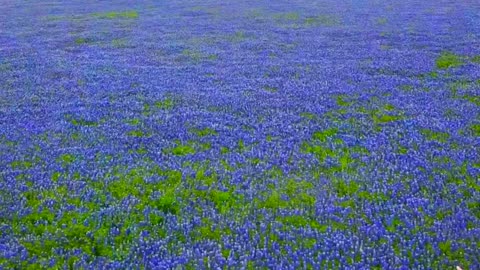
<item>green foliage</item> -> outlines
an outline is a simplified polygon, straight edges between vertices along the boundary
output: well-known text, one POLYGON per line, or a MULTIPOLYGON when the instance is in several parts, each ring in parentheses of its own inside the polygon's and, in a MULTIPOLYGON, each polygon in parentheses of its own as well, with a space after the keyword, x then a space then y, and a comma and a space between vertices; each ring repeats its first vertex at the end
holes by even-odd
POLYGON ((470 202, 466 204, 468 205, 467 206, 470 211, 479 219, 480 219, 480 202, 470 202))
POLYGON ((278 20, 292 21, 296 21, 299 20, 300 16, 301 15, 297 12, 288 12, 286 13, 280 13, 275 15, 274 17, 278 20))
POLYGON ((247 37, 244 31, 238 31, 234 33, 230 38, 231 41, 234 42, 240 42, 246 39, 247 37))
POLYGON ((132 118, 134 119, 127 120, 126 122, 131 125, 139 125, 141 122, 141 120, 137 118, 132 118))
POLYGON ((476 106, 480 106, 480 95, 465 95, 464 94, 463 99, 467 100, 472 103, 476 105, 476 106))
POLYGON ((276 209, 283 208, 287 207, 287 202, 283 200, 282 199, 280 193, 274 190, 271 194, 262 205, 264 208, 271 209, 276 209))
POLYGON ((119 200, 121 200, 131 195, 132 196, 139 196, 140 194, 140 187, 135 184, 134 182, 129 180, 130 179, 123 178, 122 179, 114 181, 110 183, 109 184, 107 189, 113 197, 119 200))
POLYGON ((200 137, 210 136, 217 135, 217 133, 216 131, 212 129, 207 127, 208 128, 200 129, 193 129, 190 131, 200 137))
POLYGON ((263 88, 265 91, 273 93, 278 92, 278 87, 270 86, 263 86, 263 88))
POLYGON ((386 194, 378 192, 376 193, 374 193, 366 191, 362 191, 358 193, 359 198, 366 200, 370 202, 378 203, 385 202, 389 200, 389 198, 386 194))
POLYGON ((147 135, 149 134, 141 130, 136 129, 138 130, 133 130, 128 132, 127 135, 131 137, 140 138, 149 136, 147 135))
POLYGON ((116 48, 123 48, 127 47, 127 43, 128 44, 126 39, 122 38, 118 39, 113 39, 112 42, 112 46, 116 48))
POLYGON ((223 145, 220 149, 220 153, 222 154, 226 154, 230 152, 230 151, 228 147, 223 147, 223 145))
POLYGON ((244 143, 243 139, 239 139, 237 145, 239 153, 240 152, 244 152, 246 149, 245 143, 244 143))
POLYGON ((221 241, 223 235, 230 235, 232 231, 228 228, 222 228, 219 226, 215 226, 211 221, 204 217, 203 222, 204 224, 196 229, 196 230, 192 232, 192 236, 195 241, 212 240, 219 242, 221 241))
POLYGON ((238 207, 242 207, 244 204, 243 200, 243 196, 238 196, 240 195, 235 194, 234 189, 233 189, 226 191, 222 191, 215 189, 211 191, 210 190, 208 198, 214 203, 219 212, 223 214, 227 213, 233 208, 238 207))
POLYGON ((56 161, 62 163, 62 165, 68 165, 72 163, 76 160, 76 157, 74 155, 70 154, 64 154, 58 157, 56 161))
POLYGON ((386 104, 384 107, 385 110, 388 111, 393 111, 395 108, 395 106, 391 104, 386 104))
POLYGON ((460 56, 458 56, 450 52, 443 52, 436 60, 436 64, 437 68, 441 69, 445 69, 457 67, 463 65, 463 62, 460 56))
POLYGON ((159 109, 165 110, 169 110, 173 109, 175 105, 175 101, 172 98, 168 97, 164 99, 159 101, 155 102, 155 107, 159 109))
POLYGON ((340 24, 338 18, 328 15, 317 15, 319 16, 314 16, 305 18, 304 23, 305 26, 332 26, 340 24))
POLYGON ((471 61, 474 63, 480 64, 480 55, 478 55, 473 57, 472 56, 471 61))
POLYGON ((424 135, 427 140, 440 142, 442 143, 446 143, 450 137, 450 134, 449 134, 445 132, 434 131, 429 129, 421 129, 420 131, 422 135, 424 135))
POLYGON ((195 179, 203 184, 207 186, 210 186, 218 182, 218 178, 216 173, 215 172, 210 174, 211 175, 206 175, 206 171, 207 167, 205 166, 203 166, 196 170, 196 174, 195 179))
POLYGON ((291 226, 297 228, 305 227, 309 227, 323 233, 327 231, 328 227, 328 225, 323 225, 311 218, 308 218, 304 216, 300 215, 294 215, 292 216, 278 217, 277 220, 287 226, 291 226))
POLYGON ((328 156, 332 156, 335 154, 331 149, 323 147, 324 146, 319 145, 315 145, 304 142, 301 147, 302 152, 314 154, 316 157, 320 162, 324 162, 325 160, 328 156))
POLYGON ((113 12, 99 13, 95 13, 94 16, 104 19, 137 19, 139 16, 137 11, 129 11, 119 12, 111 11, 113 12))
POLYGON ((185 144, 178 144, 178 145, 170 149, 170 152, 175 155, 179 156, 183 156, 193 154, 195 154, 196 151, 195 150, 191 145, 185 144))
POLYGON ((382 114, 378 115, 374 114, 376 115, 373 115, 373 120, 375 124, 383 124, 391 122, 400 120, 404 117, 401 116, 393 115, 382 114))
POLYGON ((171 189, 164 194, 157 200, 156 199, 155 205, 157 209, 165 213, 168 213, 176 215, 180 210, 179 204, 177 201, 175 194, 171 189))
POLYGON ((404 224, 398 217, 394 217, 394 218, 391 223, 392 224, 388 224, 386 228, 387 230, 388 231, 392 233, 396 232, 398 227, 403 226, 404 224))
MULTIPOLYGON (((182 55, 187 58, 193 61, 194 62, 199 62, 200 60, 205 59, 214 60, 211 55, 206 55, 200 51, 191 49, 186 49, 182 51, 182 55)), ((215 58, 214 56, 213 58, 215 58)))
POLYGON ((400 88, 402 91, 409 92, 413 90, 413 86, 412 85, 408 85, 404 84, 406 85, 401 85, 400 88))
POLYGON ((81 45, 86 44, 91 42, 91 40, 87 38, 84 38, 80 37, 75 39, 75 44, 77 45, 81 45))
POLYGON ((78 126, 92 127, 96 127, 100 124, 98 122, 86 120, 84 119, 73 119, 70 121, 73 125, 78 126))
POLYGON ((347 182, 343 180, 339 179, 335 179, 337 180, 334 180, 333 185, 334 190, 339 197, 351 196, 353 195, 359 190, 360 186, 359 184, 353 181, 347 182))
POLYGON ((480 137, 480 124, 473 124, 469 127, 470 129, 473 133, 473 136, 478 137, 480 137))
POLYGON ((14 161, 10 164, 13 170, 14 169, 20 169, 24 170, 33 167, 33 163, 30 161, 14 161))
POLYGON ((336 103, 338 106, 347 107, 345 106, 349 106, 353 103, 351 102, 349 102, 345 100, 345 95, 340 95, 336 97, 336 103))
POLYGON ((312 139, 317 140, 318 140, 321 142, 326 142, 328 138, 332 138, 334 136, 338 133, 338 129, 336 128, 331 128, 323 131, 319 131, 315 132, 312 136, 312 139))
POLYGON ((304 112, 300 114, 300 116, 307 119, 312 120, 316 119, 318 117, 314 114, 309 112, 304 112))

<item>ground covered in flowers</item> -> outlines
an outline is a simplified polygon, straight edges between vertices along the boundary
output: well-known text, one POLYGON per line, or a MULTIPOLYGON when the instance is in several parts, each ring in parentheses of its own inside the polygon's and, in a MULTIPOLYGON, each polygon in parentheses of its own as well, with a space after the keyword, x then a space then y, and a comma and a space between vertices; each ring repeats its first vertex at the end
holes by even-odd
POLYGON ((480 4, 474 1, 157 1, 6 1, 0 7, 0 268, 183 269, 454 269, 480 269, 480 4))

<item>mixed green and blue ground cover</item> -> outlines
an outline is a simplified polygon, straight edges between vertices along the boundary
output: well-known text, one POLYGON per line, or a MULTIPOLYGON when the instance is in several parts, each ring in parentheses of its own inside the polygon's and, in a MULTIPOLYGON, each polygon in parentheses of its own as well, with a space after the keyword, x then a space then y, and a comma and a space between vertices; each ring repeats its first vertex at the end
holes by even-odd
POLYGON ((480 3, 473 1, 331 1, 216 1, 29 1, 3 0, 0 9, 0 269, 456 269, 480 269, 480 46, 480 3))

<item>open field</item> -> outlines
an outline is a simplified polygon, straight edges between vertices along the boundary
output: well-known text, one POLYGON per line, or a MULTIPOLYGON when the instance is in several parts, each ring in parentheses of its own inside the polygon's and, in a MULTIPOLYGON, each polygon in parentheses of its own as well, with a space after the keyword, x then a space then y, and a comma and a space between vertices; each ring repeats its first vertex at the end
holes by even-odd
POLYGON ((26 1, 0 0, 0 269, 456 269, 480 269, 480 2, 467 0, 411 1, 348 0, 242 1, 26 1))

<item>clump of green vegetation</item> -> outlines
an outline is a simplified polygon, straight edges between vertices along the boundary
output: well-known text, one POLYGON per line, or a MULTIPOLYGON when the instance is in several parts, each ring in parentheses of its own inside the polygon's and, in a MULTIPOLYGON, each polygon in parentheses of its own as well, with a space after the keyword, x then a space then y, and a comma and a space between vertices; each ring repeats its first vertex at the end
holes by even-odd
POLYGON ((123 48, 127 47, 127 40, 122 38, 118 38, 120 39, 113 39, 112 42, 112 46, 116 48, 123 48))
POLYGON ((95 13, 94 16, 105 19, 119 19, 117 18, 124 19, 135 19, 139 17, 138 12, 136 11, 129 11, 119 12, 111 11, 113 12, 99 13, 95 13))
POLYGON ((345 100, 345 95, 340 95, 336 97, 336 102, 338 106, 342 106, 343 107, 351 105, 352 102, 349 102, 345 100))
POLYGON ((436 60, 436 64, 437 68, 441 69, 445 69, 457 67, 463 65, 463 62, 461 57, 450 52, 443 52, 436 60))
POLYGON ((466 94, 462 96, 462 98, 476 105, 476 106, 480 106, 480 95, 476 95, 466 94))
POLYGON ((74 155, 70 154, 64 154, 60 156, 59 157, 57 160, 59 162, 63 164, 63 165, 67 165, 73 163, 75 161, 76 157, 74 155))
POLYGON ((132 130, 127 133, 128 136, 133 137, 140 138, 149 136, 148 135, 148 134, 141 130, 132 130))
POLYGON ((474 136, 479 137, 480 137, 480 124, 473 124, 470 126, 470 130, 472 131, 474 136))
POLYGON ((402 91, 409 92, 413 90, 413 86, 411 85, 401 85, 400 88, 402 91))
POLYGON ((480 55, 478 55, 473 57, 472 56, 471 61, 474 63, 480 64, 480 55))
POLYGON ((139 125, 141 122, 141 120, 137 118, 132 118, 134 119, 130 119, 125 122, 127 123, 134 126, 139 125))
POLYGON ((98 122, 82 119, 73 119, 70 121, 73 125, 78 126, 92 127, 96 127, 100 124, 98 122))
POLYGON ((401 116, 384 114, 378 115, 374 114, 376 115, 373 115, 373 120, 375 124, 382 124, 391 122, 400 120, 404 117, 401 116))
POLYGON ((290 12, 286 13, 280 13, 275 15, 274 17, 278 20, 296 21, 299 20, 300 16, 301 15, 297 12, 290 12))
POLYGON ((217 133, 216 131, 212 129, 207 127, 208 128, 200 129, 193 129, 190 131, 200 137, 211 136, 217 135, 217 133))
POLYGON ((273 93, 278 92, 278 87, 266 86, 265 86, 262 88, 266 91, 273 93))
POLYGON ((311 120, 313 120, 317 118, 317 115, 314 114, 309 112, 304 112, 300 114, 301 117, 311 120))
POLYGON ((183 156, 193 154, 197 153, 196 152, 195 148, 190 144, 183 144, 178 141, 177 140, 177 145, 174 147, 167 149, 164 150, 164 153, 170 153, 179 156, 183 156))
POLYGON ((376 20, 377 24, 381 25, 385 25, 388 21, 387 18, 381 17, 383 18, 379 18, 376 20))
POLYGON ((451 135, 445 132, 434 131, 429 129, 421 129, 420 131, 422 135, 424 135, 427 140, 440 142, 445 143, 447 142, 451 135))
POLYGON ((33 165, 34 164, 30 161, 13 161, 11 164, 12 169, 28 169, 32 167, 33 165))
POLYGON ((158 210, 160 210, 165 213, 168 213, 176 215, 179 212, 180 208, 174 193, 173 191, 169 191, 164 194, 159 199, 155 201, 155 204, 158 210))
POLYGON ((274 190, 267 198, 263 203, 262 205, 264 208, 271 209, 275 209, 284 208, 287 206, 287 202, 281 198, 281 194, 278 192, 274 190))
POLYGON ((325 224, 321 224, 317 221, 313 219, 309 218, 299 215, 295 215, 293 216, 278 217, 277 220, 287 226, 291 226, 296 228, 307 227, 307 226, 320 232, 326 232, 329 226, 325 224))
POLYGON ((321 141, 322 142, 326 142, 328 138, 332 138, 333 136, 337 135, 338 131, 338 129, 336 128, 331 128, 323 131, 319 131, 315 132, 312 136, 312 139, 321 141))
POLYGON ((194 50, 186 49, 182 51, 182 55, 188 58, 189 58, 195 62, 199 62, 202 58, 203 56, 201 52, 194 50))
POLYGON ((244 31, 238 31, 234 33, 230 38, 231 41, 234 42, 239 42, 244 41, 247 37, 247 36, 244 31))
POLYGON ((353 181, 347 182, 343 180, 338 179, 336 180, 335 180, 333 184, 334 190, 337 194, 339 197, 350 196, 354 195, 358 190, 359 190, 360 186, 359 184, 353 181))
POLYGON ((201 221, 205 224, 195 229, 197 230, 192 231, 191 235, 194 240, 196 241, 200 241, 211 240, 220 241, 223 235, 229 235, 231 234, 231 230, 227 227, 228 228, 222 228, 218 226, 214 226, 213 222, 210 220, 206 218, 205 218, 201 221))
POLYGON ((328 15, 317 15, 319 16, 314 16, 305 18, 304 23, 305 26, 320 26, 318 25, 327 26, 332 26, 337 25, 339 24, 339 20, 335 17, 328 15))
POLYGON ((87 38, 85 38, 79 37, 81 38, 76 38, 75 40, 75 44, 79 45, 86 44, 91 42, 91 40, 87 38))
POLYGON ((244 142, 243 139, 239 139, 237 145, 239 153, 240 152, 242 152, 246 150, 246 147, 244 142))

